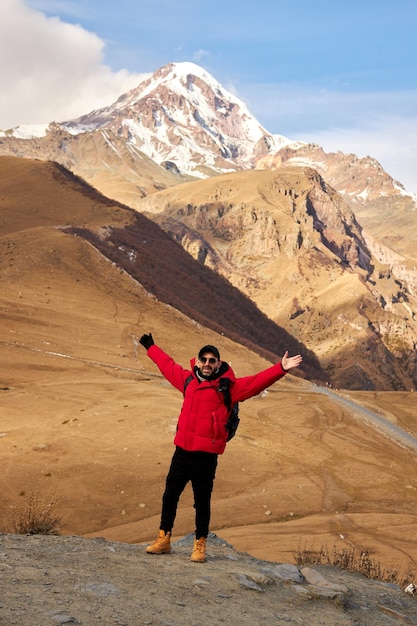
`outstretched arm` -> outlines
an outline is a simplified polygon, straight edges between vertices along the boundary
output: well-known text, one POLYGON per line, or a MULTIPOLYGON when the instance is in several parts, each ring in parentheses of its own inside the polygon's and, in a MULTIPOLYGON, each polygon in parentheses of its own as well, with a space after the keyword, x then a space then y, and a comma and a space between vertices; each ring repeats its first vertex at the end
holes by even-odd
POLYGON ((183 393, 185 380, 189 376, 191 372, 175 362, 172 358, 157 346, 154 342, 152 333, 142 335, 139 341, 147 351, 148 357, 157 365, 163 376, 167 379, 170 384, 183 393))
POLYGON ((286 373, 289 370, 300 365, 302 361, 302 356, 298 355, 289 357, 286 350, 280 362, 254 375, 236 378, 232 390, 232 398, 234 402, 243 401, 258 394, 282 378, 286 373))
POLYGON ((302 360, 302 356, 298 355, 290 357, 288 355, 288 351, 286 351, 283 356, 281 360, 281 365, 284 370, 287 371, 295 367, 297 367, 301 364, 302 360))

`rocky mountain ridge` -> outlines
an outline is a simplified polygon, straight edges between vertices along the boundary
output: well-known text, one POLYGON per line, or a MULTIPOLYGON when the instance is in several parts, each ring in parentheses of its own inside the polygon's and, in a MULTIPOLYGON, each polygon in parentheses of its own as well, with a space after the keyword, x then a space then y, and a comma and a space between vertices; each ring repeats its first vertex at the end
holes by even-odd
POLYGON ((160 69, 109 107, 91 113, 61 125, 73 134, 101 129, 123 138, 131 145, 135 145, 155 162, 169 169, 200 178, 215 173, 237 169, 251 169, 255 158, 291 143, 288 139, 268 133, 250 113, 245 105, 224 88, 207 72, 193 63, 172 63, 160 69))
MULTIPOLYGON (((360 158, 353 154, 335 153, 327 153, 319 146, 314 143, 295 146, 286 146, 274 153, 259 158, 256 163, 256 169, 279 169, 283 167, 312 167, 339 193, 354 212, 361 225, 385 246, 385 255, 389 248, 407 258, 416 259, 415 245, 409 235, 409 229, 415 227, 417 200, 415 194, 408 193, 400 182, 393 179, 376 160, 370 157, 360 158)), ((386 262, 382 256, 380 262, 386 262)))

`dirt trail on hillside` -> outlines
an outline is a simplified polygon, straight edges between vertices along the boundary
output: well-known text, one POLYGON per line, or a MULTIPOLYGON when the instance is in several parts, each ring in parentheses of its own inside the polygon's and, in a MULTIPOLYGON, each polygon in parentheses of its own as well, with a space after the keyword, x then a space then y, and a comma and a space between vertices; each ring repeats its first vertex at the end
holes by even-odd
POLYGON ((417 452, 417 437, 385 418, 383 414, 375 412, 353 400, 349 396, 349 392, 334 392, 325 387, 316 386, 317 393, 323 393, 333 400, 342 404, 350 410, 352 415, 359 414, 359 418, 365 423, 374 427, 380 432, 389 438, 410 449, 417 452))

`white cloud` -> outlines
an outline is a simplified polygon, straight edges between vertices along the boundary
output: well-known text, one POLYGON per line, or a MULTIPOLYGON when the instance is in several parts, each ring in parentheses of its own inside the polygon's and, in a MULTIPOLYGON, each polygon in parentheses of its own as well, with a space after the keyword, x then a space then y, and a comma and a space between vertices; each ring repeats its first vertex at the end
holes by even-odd
POLYGON ((203 59, 210 56, 210 52, 207 51, 202 49, 197 49, 192 55, 192 60, 196 63, 200 63, 204 60, 203 59))
POLYGON ((410 192, 417 193, 417 118, 401 118, 393 116, 377 118, 370 124, 355 128, 331 128, 313 133, 304 133, 301 139, 305 141, 313 141, 321 146, 327 152, 339 150, 346 153, 353 153, 360 157, 370 156, 378 160, 386 172, 401 183, 410 192))
POLYGON ((3 60, 0 66, 0 81, 3 96, 0 102, 0 128, 5 129, 21 124, 33 124, 67 120, 111 103, 123 93, 137 85, 145 75, 133 74, 125 70, 115 72, 103 64, 104 42, 97 36, 76 25, 65 23, 56 18, 48 18, 42 13, 26 6, 23 0, 0 0, 0 56, 3 60))

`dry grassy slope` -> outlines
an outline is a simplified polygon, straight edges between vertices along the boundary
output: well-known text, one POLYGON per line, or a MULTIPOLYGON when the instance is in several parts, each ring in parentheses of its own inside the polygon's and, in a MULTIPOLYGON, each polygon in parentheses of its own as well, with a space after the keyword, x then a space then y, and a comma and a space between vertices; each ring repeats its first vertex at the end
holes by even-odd
POLYGON ((412 312, 415 302, 405 286, 392 275, 388 265, 382 266, 370 252, 361 230, 349 208, 333 190, 327 186, 313 170, 302 168, 285 168, 280 170, 243 172, 220 176, 196 183, 180 185, 143 199, 138 208, 152 217, 197 259, 221 273, 248 295, 266 314, 315 351, 331 375, 335 385, 343 388, 410 389, 417 383, 413 354, 417 333, 417 325, 412 312))
POLYGON ((133 213, 118 203, 110 200, 102 195, 68 170, 55 163, 12 157, 0 157, 0 233, 3 239, 6 234, 37 227, 75 225, 79 226, 107 224, 120 225, 128 223, 133 213))
MULTIPOLYGON (((197 323, 153 297, 81 238, 71 237, 55 228, 60 206, 67 221, 82 224, 88 219, 98 226, 119 211, 120 224, 127 219, 122 208, 100 203, 96 194, 88 203, 83 192, 50 164, 16 162, 25 183, 10 187, 8 198, 4 191, 13 178, 13 162, 2 162, 1 224, 8 230, 1 238, 0 307, 0 357, 3 365, 0 384, 0 512, 0 532, 12 530, 13 507, 34 491, 57 501, 64 534, 100 534, 123 541, 147 541, 153 538, 158 522, 160 499, 181 399, 160 376, 135 339, 144 330, 151 330, 162 346, 184 365, 208 339, 218 345, 239 375, 250 374, 269 364, 260 356, 197 323), (52 183, 59 188, 58 197, 45 193, 52 183)), ((417 559, 416 523, 417 487, 415 456, 360 422, 336 402, 317 394, 313 385, 290 375, 274 385, 266 396, 242 403, 240 432, 220 461, 213 504, 213 530, 232 540, 237 550, 249 550, 265 559, 291 561, 300 541, 304 546, 339 543, 368 550, 388 564, 417 559)), ((191 494, 188 487, 182 500, 175 531, 177 536, 190 532, 194 526, 191 494)), ((401 395, 402 415, 413 415, 414 399, 401 395)), ((365 400, 383 409, 376 393, 365 400)))
MULTIPOLYGON (((66 530, 80 533, 106 526, 110 517, 120 519, 119 503, 124 505, 135 484, 137 494, 128 506, 137 513, 141 481, 158 449, 158 442, 148 438, 150 428, 156 434, 164 432, 166 454, 172 445, 172 428, 167 422, 175 416, 179 401, 162 381, 137 342, 137 335, 150 328, 164 347, 185 365, 207 339, 208 331, 155 300, 83 241, 68 237, 53 229, 48 229, 38 239, 31 236, 32 252, 27 256, 29 237, 27 231, 16 236, 14 274, 7 290, 2 289, 1 355, 4 366, 2 377, 2 504, 3 525, 9 522, 9 506, 17 501, 20 493, 37 489, 43 492, 51 490, 62 498, 66 530), (80 516, 79 506, 85 510, 80 516), (126 486, 126 497, 121 493, 126 486)), ((238 369, 247 354, 245 367, 252 371, 266 365, 265 361, 210 331, 209 338, 217 343, 238 369)), ((160 483, 160 472, 152 471, 146 492, 160 483)))

